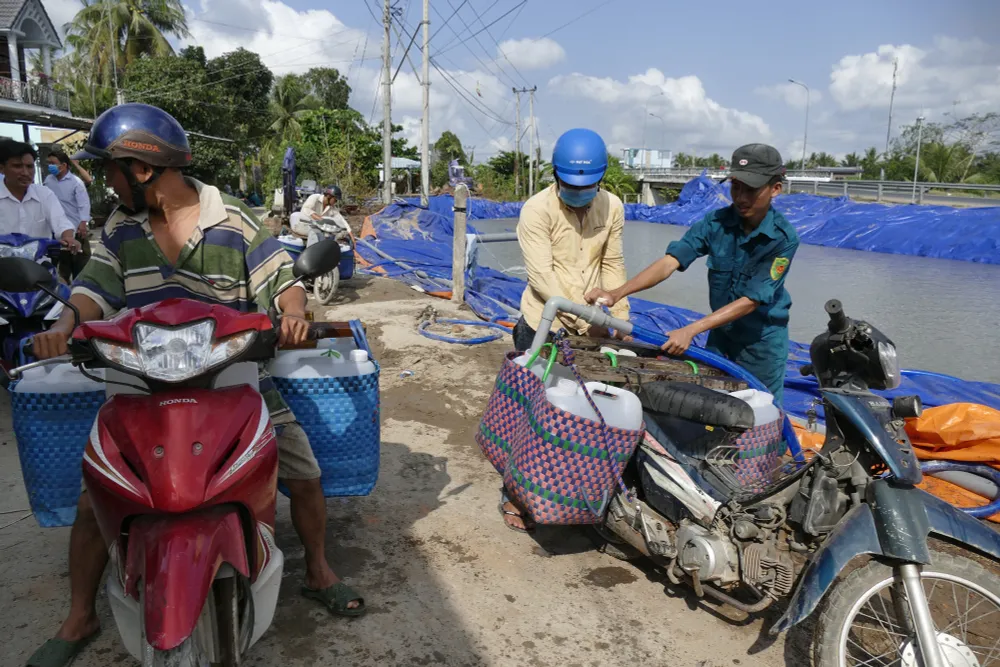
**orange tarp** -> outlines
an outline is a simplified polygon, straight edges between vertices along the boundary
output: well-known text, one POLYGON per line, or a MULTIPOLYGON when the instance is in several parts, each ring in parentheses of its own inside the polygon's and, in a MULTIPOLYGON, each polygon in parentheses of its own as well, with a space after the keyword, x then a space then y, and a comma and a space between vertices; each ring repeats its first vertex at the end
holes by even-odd
MULTIPOLYGON (((907 420, 906 429, 919 459, 926 460, 943 460, 985 464, 1000 469, 1000 411, 982 405, 966 403, 958 403, 926 409, 920 418, 907 420)), ((955 506, 962 507, 983 506, 990 500, 947 481, 927 476, 919 486, 925 490, 955 506)), ((796 433, 802 446, 817 449, 822 446, 823 436, 795 425, 796 433)), ((989 517, 990 521, 1000 523, 1000 513, 989 517)))

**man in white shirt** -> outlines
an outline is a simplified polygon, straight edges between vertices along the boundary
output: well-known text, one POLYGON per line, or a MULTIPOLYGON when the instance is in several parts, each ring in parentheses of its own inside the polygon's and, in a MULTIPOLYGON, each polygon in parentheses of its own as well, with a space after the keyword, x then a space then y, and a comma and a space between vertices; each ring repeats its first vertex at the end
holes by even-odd
POLYGON ((80 245, 74 237, 77 225, 68 219, 58 199, 52 191, 34 183, 36 152, 30 145, 18 142, 0 144, 0 169, 4 176, 4 182, 0 186, 0 234, 20 233, 35 238, 55 238, 61 241, 62 245, 74 253, 80 252, 80 245))
MULTIPOLYGON (((336 207, 341 189, 337 186, 330 186, 322 192, 311 195, 306 199, 300 211, 290 216, 290 225, 293 233, 302 237, 308 237, 312 228, 310 220, 318 221, 326 217, 339 217, 339 212, 336 207)), ((346 228, 346 221, 343 222, 346 228)))
POLYGON ((44 185, 55 194, 70 222, 78 224, 76 236, 82 247, 82 252, 74 254, 64 251, 59 263, 60 274, 68 283, 81 272, 90 256, 88 223, 91 217, 91 202, 85 185, 81 178, 70 172, 70 159, 62 149, 57 148, 48 155, 47 162, 48 174, 44 180, 44 185))

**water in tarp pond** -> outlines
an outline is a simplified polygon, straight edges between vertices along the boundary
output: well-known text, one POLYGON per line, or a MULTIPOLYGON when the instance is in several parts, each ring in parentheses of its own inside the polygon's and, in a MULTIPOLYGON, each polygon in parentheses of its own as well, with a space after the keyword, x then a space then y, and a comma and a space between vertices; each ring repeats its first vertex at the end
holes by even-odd
MULTIPOLYGON (((826 327, 827 317, 822 307, 829 298, 841 299, 849 316, 871 322, 896 342, 902 365, 987 382, 1000 383, 1000 266, 974 263, 801 245, 793 262, 786 283, 793 300, 790 324, 791 339, 807 344, 826 327)), ((670 241, 680 238, 688 229, 672 225, 626 222, 624 255, 630 278, 661 255, 670 241)), ((705 313, 709 306, 705 261, 701 260, 640 297, 705 313)), ((483 244, 479 250, 479 263, 525 278, 523 262, 516 242, 483 244)), ((517 220, 475 221, 476 228, 483 233, 513 230, 517 220)))

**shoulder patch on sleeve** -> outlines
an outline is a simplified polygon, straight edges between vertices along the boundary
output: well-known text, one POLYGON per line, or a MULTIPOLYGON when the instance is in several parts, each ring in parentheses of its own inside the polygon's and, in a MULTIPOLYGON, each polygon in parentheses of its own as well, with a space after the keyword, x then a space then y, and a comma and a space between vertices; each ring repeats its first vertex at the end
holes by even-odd
POLYGON ((773 260, 770 270, 770 278, 775 281, 779 280, 786 271, 790 263, 789 258, 778 257, 773 260))

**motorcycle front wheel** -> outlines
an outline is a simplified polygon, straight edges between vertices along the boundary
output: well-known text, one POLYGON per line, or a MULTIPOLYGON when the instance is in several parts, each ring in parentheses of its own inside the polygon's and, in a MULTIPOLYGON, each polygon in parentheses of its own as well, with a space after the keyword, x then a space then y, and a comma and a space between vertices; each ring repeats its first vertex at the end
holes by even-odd
POLYGON ((319 304, 324 305, 329 305, 332 301, 338 288, 340 275, 338 267, 332 271, 316 278, 313 286, 314 296, 319 304))
MULTIPOLYGON (((872 560, 837 583, 825 601, 817 622, 814 637, 814 664, 818 667, 924 667, 903 584, 896 569, 880 561, 872 560)), ((948 667, 1000 667, 1000 577, 967 557, 932 550, 932 562, 921 569, 920 578, 926 595, 940 650, 948 667)))

